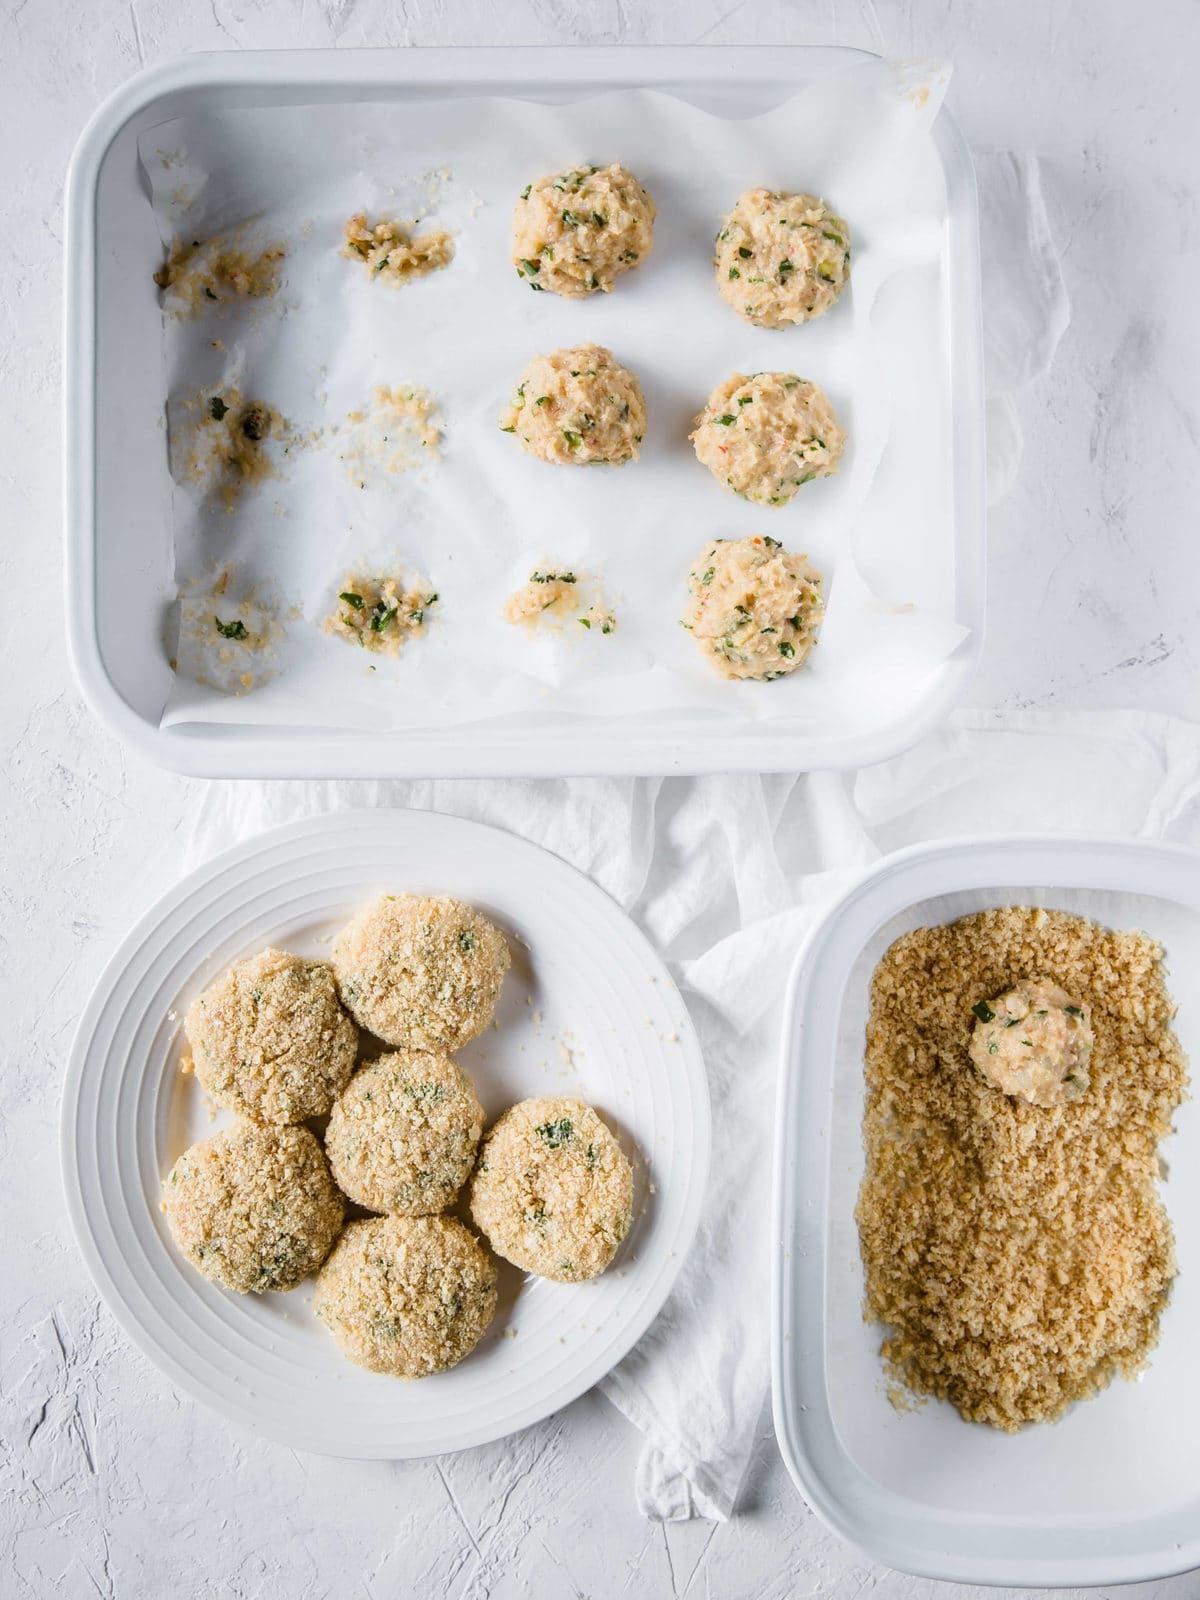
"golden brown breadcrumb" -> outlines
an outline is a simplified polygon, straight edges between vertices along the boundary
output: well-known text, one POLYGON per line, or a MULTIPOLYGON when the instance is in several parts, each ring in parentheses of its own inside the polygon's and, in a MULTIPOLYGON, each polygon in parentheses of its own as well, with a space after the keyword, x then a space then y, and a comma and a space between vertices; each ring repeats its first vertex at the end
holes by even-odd
POLYGON ((1010 1430, 1059 1416, 1069 1405, 1140 1369, 1154 1345, 1176 1267, 1171 1226, 1157 1193, 1158 1147, 1187 1088, 1186 1060, 1170 1028, 1174 1007, 1165 985, 1161 948, 1143 932, 1115 932, 1076 915, 1012 906, 905 934, 890 947, 874 973, 866 1047, 865 1172, 856 1209, 866 1280, 865 1315, 888 1329, 881 1349, 890 1374, 914 1392, 951 1400, 965 1418, 1010 1430), (997 1091, 974 1069, 967 1054, 976 1002, 1042 973, 1091 1005, 1095 1036, 1090 1087, 1077 1101, 1046 1108, 997 1091))

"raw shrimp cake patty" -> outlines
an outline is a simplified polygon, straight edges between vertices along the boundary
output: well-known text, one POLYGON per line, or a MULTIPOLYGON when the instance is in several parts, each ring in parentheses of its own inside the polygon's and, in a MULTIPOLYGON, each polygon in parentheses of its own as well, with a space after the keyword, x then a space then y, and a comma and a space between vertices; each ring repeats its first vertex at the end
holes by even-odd
POLYGON ((682 621, 712 666, 724 677, 768 681, 799 669, 814 648, 823 614, 822 577, 805 556, 793 554, 770 537, 756 536, 734 541, 712 540, 689 573, 690 603, 682 621))
POLYGON ((1050 1107, 1076 1100, 1086 1092, 1090 1084, 1089 1063, 1094 1044, 1090 1007, 1072 996, 1049 978, 1036 978, 1019 983, 996 998, 978 1001, 972 1007, 975 1017, 969 1048, 972 1062, 986 1080, 1004 1094, 1019 1097, 1036 1106, 1050 1107))
POLYGON ((326 1134, 326 1150, 337 1185, 354 1201, 372 1211, 409 1215, 436 1214, 452 1204, 473 1166, 485 1116, 469 1076, 445 1055, 405 1051, 386 1055, 356 1074, 333 1108, 326 1134))
POLYGON ((727 489, 756 504, 773 507, 787 504, 803 484, 835 473, 847 440, 826 394, 819 386, 790 373, 764 372, 747 377, 737 373, 713 390, 691 436, 697 457, 727 489))
POLYGON ((527 186, 516 203, 513 215, 513 261, 518 273, 535 290, 546 290, 571 299, 612 290, 616 277, 638 266, 652 250, 656 207, 646 190, 626 167, 619 164, 602 167, 585 167, 543 177, 527 186))
POLYGON ((584 345, 534 357, 525 370, 514 397, 500 419, 501 431, 515 433, 526 452, 548 463, 582 465, 601 463, 619 465, 637 458, 647 423, 646 406, 637 377, 616 360, 610 351, 597 345, 584 345))
POLYGON ((518 1103, 497 1120, 483 1143, 470 1192, 471 1216, 496 1252, 526 1271, 558 1281, 580 1281, 596 1277, 607 1268, 632 1222, 633 1170, 612 1133, 593 1109, 575 1099, 537 1098, 518 1103))
POLYGON ((357 1048, 357 1029, 341 1007, 331 967, 272 949, 234 965, 192 1004, 184 1021, 196 1073, 204 1089, 223 1107, 262 1122, 286 1124, 325 1114, 352 1074, 357 1048))
POLYGON ((760 327, 780 329, 822 316, 832 306, 849 280, 850 247, 847 223, 832 213, 825 201, 815 196, 756 189, 744 192, 723 222, 715 243, 714 260, 717 285, 722 298, 746 320, 760 327))
POLYGON ((361 1026, 388 1044, 418 1051, 454 1051, 481 1033, 491 1020, 511 958, 501 931, 471 907, 451 897, 383 896, 360 913, 334 940, 333 962, 342 1001, 361 1026))
POLYGON ((213 1137, 190 1147, 176 1162, 164 1183, 163 1206, 175 1242, 188 1261, 213 1282, 239 1293, 290 1290, 324 1261, 344 1221, 344 1202, 332 1180, 320 1144, 307 1129, 296 1127, 267 1128, 243 1120, 213 1137))
POLYGON ((453 1218, 388 1216, 352 1222, 346 1228, 318 1278, 314 1307, 346 1357, 366 1370, 407 1379, 430 1376, 453 1367, 473 1350, 494 1317, 497 1295, 495 1264, 467 1228, 453 1218))

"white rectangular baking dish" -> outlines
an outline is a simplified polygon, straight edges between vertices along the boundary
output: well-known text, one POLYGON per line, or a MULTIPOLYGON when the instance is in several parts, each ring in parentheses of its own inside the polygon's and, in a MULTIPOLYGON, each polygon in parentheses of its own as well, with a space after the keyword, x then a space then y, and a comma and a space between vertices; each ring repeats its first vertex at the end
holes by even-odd
POLYGON ((941 262, 945 337, 930 357, 953 420, 952 465, 945 499, 952 522, 954 616, 967 634, 907 705, 864 705, 851 726, 794 727, 748 723, 714 736, 698 716, 650 719, 524 717, 426 732, 362 736, 349 730, 272 725, 158 724, 171 679, 161 629, 174 590, 169 529, 170 489, 162 431, 161 313, 151 277, 162 251, 137 163, 137 134, 148 126, 198 109, 500 94, 552 101, 634 86, 677 92, 709 110, 744 116, 781 101, 803 84, 865 58, 854 49, 665 47, 550 49, 504 48, 230 53, 193 56, 141 74, 105 102, 80 138, 68 176, 65 359, 65 471, 68 639, 76 676, 90 708, 124 741, 154 763, 196 776, 319 777, 687 772, 854 767, 887 758, 935 727, 961 696, 981 648, 984 594, 984 446, 977 220, 970 153, 945 110, 934 125, 950 204, 941 262))
POLYGON ((785 1461, 807 1502, 837 1532, 880 1562, 912 1573, 959 1582, 1038 1586, 1119 1584, 1159 1577, 1200 1566, 1200 1370, 1195 1361, 1196 1328, 1200 1325, 1200 1105, 1185 1103, 1164 1152, 1170 1176, 1162 1191, 1175 1230, 1180 1270, 1149 1368, 1136 1384, 1120 1380, 1058 1421, 1011 1436, 963 1422, 948 1404, 932 1402, 902 1415, 890 1403, 879 1357, 880 1330, 862 1321, 863 1283, 853 1211, 862 1172, 863 1048, 870 978, 885 949, 905 931, 1004 904, 1037 904, 1081 913, 1111 926, 1143 928, 1164 945, 1180 1041, 1195 1063, 1200 1053, 1200 855, 1177 847, 1132 841, 1016 837, 954 841, 909 849, 886 858, 840 900, 810 937, 792 973, 784 1025, 775 1181, 775 1253, 772 1310, 774 1422, 785 1461))

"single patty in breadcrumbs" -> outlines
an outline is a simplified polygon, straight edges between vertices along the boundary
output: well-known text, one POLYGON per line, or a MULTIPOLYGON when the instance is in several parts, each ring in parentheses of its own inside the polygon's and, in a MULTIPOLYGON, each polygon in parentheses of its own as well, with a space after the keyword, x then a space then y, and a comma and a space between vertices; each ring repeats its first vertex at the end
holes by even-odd
POLYGON ((454 1051, 480 1034, 491 1020, 511 957, 501 931, 471 907, 450 897, 387 896, 374 901, 340 932, 333 946, 333 962, 343 1003, 360 1024, 389 1045, 423 1051, 454 1051))
POLYGON ((212 1138, 191 1146, 172 1167, 163 1188, 163 1206, 171 1232, 182 1254, 208 1279, 238 1293, 290 1290, 323 1263, 343 1223, 345 1202, 332 1181, 320 1144, 307 1129, 296 1127, 265 1127, 241 1120, 212 1138))
POLYGON ((887 1329, 881 1352, 891 1373, 912 1391, 950 1400, 965 1418, 1009 1431, 1060 1416, 1072 1402, 1094 1395, 1118 1374, 1135 1376, 1154 1346, 1176 1266, 1171 1226, 1157 1193, 1158 1148, 1186 1091, 1186 1060, 1170 1028, 1174 1005, 1165 986, 1161 948, 1143 932, 1118 932, 1065 912, 1010 906, 905 934, 889 948, 874 973, 867 1033, 864 1138, 867 1160, 856 1213, 866 1280, 865 1315, 887 1329), (1095 1041, 1087 1064, 1091 1082, 1077 1098, 1044 1107, 996 1088, 971 1063, 970 1044, 980 998, 996 996, 1037 978, 1057 985, 1089 1012, 1095 1041))
POLYGON ((426 1377, 452 1368, 474 1348, 494 1317, 497 1299, 496 1265, 467 1228, 453 1218, 385 1216, 349 1223, 319 1276, 314 1304, 316 1312, 349 1360, 371 1371, 408 1379, 426 1377))
POLYGON ((351 1077, 357 1050, 358 1030, 339 1002, 332 968, 273 949, 235 964, 188 1008, 185 1025, 197 1078, 214 1100, 231 1111, 267 1123, 295 1123, 325 1114, 351 1077))
POLYGON ((484 1113, 469 1075, 450 1058, 439 1054, 405 1051, 386 1055, 356 1075, 334 1105, 326 1133, 326 1150, 336 1182, 351 1199, 372 1211, 408 1215, 438 1213, 452 1204, 471 1171, 484 1124, 484 1113))
POLYGON ((632 1223, 633 1170, 612 1133, 593 1109, 576 1099, 536 1098, 519 1103, 499 1117, 484 1141, 470 1190, 470 1214, 495 1251, 524 1270, 554 1280, 573 1282, 594 1278, 607 1268, 632 1223))

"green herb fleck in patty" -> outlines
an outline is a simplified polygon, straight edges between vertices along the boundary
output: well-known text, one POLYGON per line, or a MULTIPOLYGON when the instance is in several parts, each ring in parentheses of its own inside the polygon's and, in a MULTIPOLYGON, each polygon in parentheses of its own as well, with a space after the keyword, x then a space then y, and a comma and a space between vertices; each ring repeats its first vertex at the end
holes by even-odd
POLYGON ((556 1121, 547 1123, 536 1127, 535 1131, 551 1150, 555 1150, 560 1148, 573 1137, 573 1124, 569 1118, 563 1117, 556 1121))

